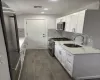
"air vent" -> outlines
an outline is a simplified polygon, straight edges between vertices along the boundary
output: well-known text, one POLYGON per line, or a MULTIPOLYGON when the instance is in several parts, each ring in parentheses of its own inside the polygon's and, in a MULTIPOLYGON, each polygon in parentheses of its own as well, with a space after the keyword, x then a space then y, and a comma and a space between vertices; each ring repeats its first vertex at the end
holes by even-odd
POLYGON ((34 8, 42 8, 42 6, 34 6, 34 8))

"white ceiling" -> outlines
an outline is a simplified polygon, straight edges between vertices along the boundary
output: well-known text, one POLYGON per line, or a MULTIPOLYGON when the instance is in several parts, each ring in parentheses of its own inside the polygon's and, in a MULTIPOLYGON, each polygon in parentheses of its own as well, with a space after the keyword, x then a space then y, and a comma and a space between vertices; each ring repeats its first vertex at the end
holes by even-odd
POLYGON ((52 2, 49 0, 1 0, 3 1, 11 8, 18 14, 41 14, 42 11, 44 11, 43 8, 48 8, 50 9, 47 11, 45 11, 45 14, 62 14, 73 11, 73 10, 81 8, 90 4, 99 1, 97 0, 60 0, 56 2, 52 2), (41 9, 34 9, 34 6, 42 6, 44 7, 41 9))

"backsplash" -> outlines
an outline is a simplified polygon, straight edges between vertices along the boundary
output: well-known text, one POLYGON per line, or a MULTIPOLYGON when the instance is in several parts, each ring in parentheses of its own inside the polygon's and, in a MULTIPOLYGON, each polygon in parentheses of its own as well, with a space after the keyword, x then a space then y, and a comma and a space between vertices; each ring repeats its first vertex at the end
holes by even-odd
POLYGON ((24 29, 22 28, 18 28, 19 37, 25 37, 24 29))
POLYGON ((58 31, 54 29, 48 29, 48 36, 49 38, 60 37, 66 37, 71 39, 74 34, 75 33, 70 32, 60 31, 58 31))
POLYGON ((72 39, 72 37, 74 34, 75 33, 63 31, 62 33, 62 37, 66 37, 72 39))
MULTIPOLYGON (((63 37, 67 38, 72 39, 78 35, 83 35, 85 39, 84 40, 84 45, 89 45, 88 40, 90 38, 85 35, 76 33, 75 33, 63 31, 58 31, 54 29, 49 29, 48 32, 48 40, 50 38, 59 37, 63 37)), ((82 37, 80 36, 78 36, 75 41, 76 42, 80 44, 81 42, 82 44, 82 37)))
POLYGON ((48 38, 51 38, 62 37, 62 32, 64 31, 58 31, 54 29, 48 29, 48 38))

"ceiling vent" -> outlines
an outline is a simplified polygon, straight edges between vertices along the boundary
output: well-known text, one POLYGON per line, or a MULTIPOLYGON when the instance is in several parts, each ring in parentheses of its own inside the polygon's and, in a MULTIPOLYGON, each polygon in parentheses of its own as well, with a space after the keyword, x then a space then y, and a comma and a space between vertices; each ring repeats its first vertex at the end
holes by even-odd
POLYGON ((34 8, 42 8, 42 6, 34 6, 34 8))

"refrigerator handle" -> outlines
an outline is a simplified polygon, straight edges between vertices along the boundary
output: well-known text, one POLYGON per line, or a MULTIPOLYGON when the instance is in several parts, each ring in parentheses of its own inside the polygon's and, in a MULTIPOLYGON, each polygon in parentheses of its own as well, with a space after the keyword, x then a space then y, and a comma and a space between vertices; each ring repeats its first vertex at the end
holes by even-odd
POLYGON ((14 17, 15 27, 16 34, 17 46, 18 52, 20 53, 19 41, 18 28, 16 15, 14 13, 14 17))
POLYGON ((11 16, 8 17, 13 18, 14 18, 15 27, 16 35, 17 47, 18 51, 17 49, 16 51, 20 52, 19 41, 18 28, 16 15, 15 14, 11 16))

